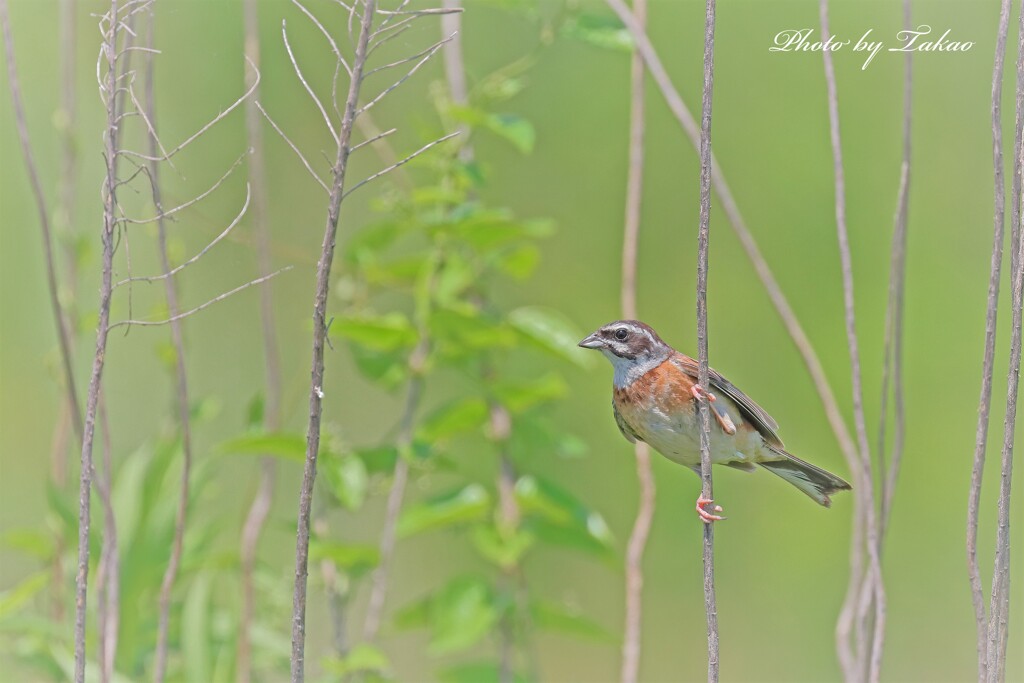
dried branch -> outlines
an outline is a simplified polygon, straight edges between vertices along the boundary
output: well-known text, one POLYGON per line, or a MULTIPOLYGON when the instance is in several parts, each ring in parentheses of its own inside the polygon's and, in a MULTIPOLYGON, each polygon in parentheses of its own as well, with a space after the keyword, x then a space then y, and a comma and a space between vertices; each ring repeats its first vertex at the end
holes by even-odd
MULTIPOLYGON (((835 181, 835 206, 838 240, 843 281, 846 330, 851 366, 854 417, 860 454, 861 466, 858 471, 860 482, 857 498, 860 502, 865 532, 864 537, 868 559, 863 587, 858 589, 858 595, 869 595, 866 603, 874 605, 872 638, 869 645, 865 639, 858 649, 860 662, 859 673, 872 683, 879 680, 885 626, 886 604, 879 554, 879 529, 875 504, 874 484, 863 401, 862 378, 855 318, 853 273, 846 220, 844 168, 843 168, 836 81, 831 52, 826 50, 823 54, 828 100, 830 131, 835 181)), ((820 0, 819 6, 822 36, 830 36, 828 17, 828 0, 820 0)), ((866 610, 862 609, 859 616, 863 625, 866 610)), ((861 605, 865 604, 865 599, 857 599, 861 605)))
POLYGON ((297 0, 292 0, 292 3, 301 10, 319 30, 326 39, 330 45, 337 61, 346 71, 351 78, 352 73, 351 68, 348 63, 342 55, 334 39, 320 21, 304 6, 297 0))
MULTIPOLYGON (((996 546, 990 603, 987 639, 987 674, 989 683, 999 683, 1005 680, 1006 652, 1008 638, 1010 602, 1010 509, 1014 440, 1016 424, 1022 345, 1022 307, 1024 303, 1024 212, 1022 186, 1024 171, 1024 71, 1024 13, 1021 13, 1019 26, 1016 92, 1016 116, 1013 176, 1011 186, 1011 285, 1012 329, 1001 457, 1000 489, 998 504, 996 546)), ((1020 10, 1024 12, 1024 2, 1020 10)))
POLYGON ((354 185, 344 193, 343 197, 346 197, 361 187, 377 179, 402 166, 417 157, 431 148, 452 138, 460 134, 456 131, 435 140, 425 145, 415 152, 387 167, 375 173, 354 185))
MULTIPOLYGON (((881 506, 879 525, 879 552, 881 553, 891 511, 896 482, 900 471, 905 437, 905 419, 902 358, 905 286, 905 267, 910 177, 912 101, 912 52, 907 52, 904 60, 903 151, 895 221, 891 250, 889 294, 887 303, 878 449, 881 506), (885 453, 890 379, 894 406, 894 442, 891 462, 887 472, 885 453)), ((904 20, 904 31, 912 30, 910 0, 903 0, 904 20)))
POLYGON ((452 39, 454 34, 434 44, 428 51, 407 73, 394 83, 382 91, 367 103, 357 110, 355 115, 358 117, 368 111, 385 97, 410 78, 446 43, 452 39))
MULTIPOLYGON (((171 594, 181 561, 188 506, 191 469, 193 458, 190 417, 190 407, 183 337, 180 323, 178 297, 172 275, 197 260, 233 228, 244 214, 245 208, 226 230, 191 260, 172 270, 168 254, 166 230, 160 184, 160 170, 158 162, 150 162, 149 171, 151 181, 154 205, 157 211, 158 243, 161 266, 164 272, 165 299, 170 317, 171 338, 175 356, 175 394, 180 425, 183 456, 181 478, 171 553, 160 587, 158 607, 158 627, 155 651, 154 682, 163 683, 166 671, 171 594)), ((149 131, 149 154, 155 158, 158 153, 158 143, 154 89, 154 60, 151 56, 147 63, 147 73, 145 91, 146 105, 139 109, 147 123, 149 131)), ((151 48, 155 26, 155 16, 149 27, 149 46, 151 48)), ((249 200, 247 193, 246 208, 249 200)))
MULTIPOLYGON (((709 373, 707 315, 708 258, 711 199, 711 130, 714 57, 715 0, 706 0, 706 9, 703 66, 703 86, 700 143, 700 197, 696 304, 698 348, 699 382, 702 387, 709 388, 709 373)), ((712 523, 706 521, 703 526, 703 580, 708 642, 708 683, 717 683, 719 676, 719 642, 714 569, 714 532, 712 523)), ((700 448, 701 500, 712 501, 713 495, 709 405, 707 401, 699 401, 700 427, 700 448)))
POLYGON ((97 478, 97 487, 103 508, 103 522, 101 556, 99 562, 96 582, 100 591, 98 612, 99 632, 99 650, 100 678, 102 683, 107 683, 112 679, 117 649, 120 611, 120 565, 116 519, 112 502, 112 480, 113 470, 110 425, 105 401, 101 395, 99 410, 103 433, 103 465, 102 476, 97 478))
POLYGON ((273 272, 268 275, 259 277, 213 298, 194 308, 162 320, 152 321, 133 319, 123 320, 109 325, 108 330, 123 326, 158 326, 167 325, 195 314, 248 288, 266 282, 284 272, 291 270, 293 266, 287 266, 273 272))
POLYGON ((106 56, 107 68, 106 83, 102 93, 106 111, 106 125, 104 139, 105 175, 104 179, 101 275, 96 340, 84 419, 80 469, 78 562, 76 578, 75 661, 74 675, 75 683, 85 683, 85 640, 89 561, 89 541, 91 490, 93 466, 93 447, 97 409, 105 360, 112 289, 112 265, 116 224, 115 207, 117 150, 114 142, 118 132, 118 108, 114 85, 118 74, 115 59, 118 33, 117 24, 118 0, 111 1, 101 54, 106 56))
POLYGON ((11 93, 17 131, 23 157, 38 215, 43 245, 47 287, 51 310, 55 322, 63 370, 67 404, 69 408, 76 436, 81 441, 83 434, 83 423, 81 409, 78 403, 72 356, 71 326, 60 300, 49 212, 40 182, 33 150, 30 143, 16 63, 6 0, 0 0, 0 20, 4 40, 8 74, 8 83, 11 93))
MULTIPOLYGON (((253 578, 259 541, 271 507, 276 476, 276 463, 273 457, 262 458, 258 488, 244 522, 241 539, 242 598, 237 655, 237 680, 241 683, 249 683, 251 676, 251 629, 256 609, 256 598, 253 578)), ((259 274, 263 276, 272 272, 271 237, 267 196, 266 167, 258 104, 259 87, 245 105, 246 130, 251 156, 249 164, 249 182, 256 192, 252 210, 259 274)), ((265 399, 263 428, 272 433, 280 428, 282 381, 281 365, 273 305, 271 285, 266 283, 260 288, 261 324, 264 352, 265 380, 265 399)), ((259 69, 260 53, 257 0, 246 0, 243 4, 245 27, 245 51, 250 61, 259 69)))
POLYGON ((987 661, 987 631, 984 602, 977 551, 978 517, 987 443, 995 350, 1005 217, 1005 195, 1002 144, 1001 94, 1011 1, 1003 0, 1001 6, 991 90, 991 119, 993 146, 994 192, 994 234, 989 277, 982 379, 968 507, 966 544, 969 576, 977 631, 978 681, 986 681, 989 676, 987 661))
MULTIPOLYGON (((161 211, 153 217, 142 219, 122 218, 121 222, 128 224, 146 224, 156 222, 168 218, 181 211, 194 205, 214 193, 223 183, 239 166, 246 156, 244 153, 210 188, 175 207, 161 211)), ((119 183, 127 184, 138 175, 146 175, 152 186, 154 182, 149 167, 140 165, 136 173, 119 183)), ((115 286, 120 286, 130 280, 122 280, 115 286)), ((156 139, 154 134, 152 140, 156 139)))
MULTIPOLYGON (((225 229, 191 258, 177 266, 169 269, 160 275, 152 276, 137 276, 124 279, 116 283, 115 288, 131 282, 145 282, 150 283, 163 280, 168 281, 174 276, 190 265, 194 264, 230 233, 241 221, 248 209, 251 198, 251 188, 247 183, 246 192, 246 197, 242 207, 237 215, 225 229)), ((153 181, 154 198, 159 196, 158 183, 158 174, 154 168, 150 171, 153 181)), ((158 216, 158 233, 162 234, 164 230, 164 220, 158 216)), ((161 213, 162 217, 167 213, 161 213)))
POLYGON ((297 155, 304 166, 317 183, 324 191, 329 193, 330 189, 314 170, 296 145, 289 139, 278 125, 273 120, 257 100, 255 105, 279 135, 297 155))
POLYGON ((361 21, 352 67, 352 74, 340 129, 322 248, 317 270, 313 317, 312 359, 306 453, 297 524, 295 580, 293 599, 291 671, 292 683, 301 683, 304 679, 305 618, 311 507, 319 447, 323 397, 324 355, 327 322, 326 309, 341 203, 343 197, 353 123, 356 117, 369 37, 376 8, 376 0, 367 0, 361 21))
POLYGON ((421 340, 410 356, 409 365, 411 376, 408 387, 406 400, 399 427, 397 442, 398 455, 392 477, 392 482, 387 499, 385 516, 379 544, 379 560, 371 578, 371 589, 363 626, 363 639, 371 644, 376 638, 381 622, 396 539, 397 522, 400 514, 408 479, 415 422, 415 415, 421 401, 423 386, 423 371, 429 348, 429 342, 426 336, 421 336, 421 340))
POLYGON ((339 133, 334 129, 333 124, 325 108, 313 89, 306 80, 296 60, 287 37, 286 25, 286 21, 282 19, 282 39, 292 65, 297 77, 320 112, 335 143, 338 144, 339 140, 339 133))
MULTIPOLYGON (((635 454, 639 493, 638 510, 627 546, 625 569, 625 611, 621 677, 622 683, 638 683, 641 650, 642 598, 644 578, 642 560, 655 509, 655 488, 649 446, 639 440, 635 446, 635 454)), ((636 280, 643 183, 645 119, 645 73, 643 57, 635 50, 631 59, 631 80, 629 158, 624 227, 621 296, 623 318, 636 319, 636 280)), ((646 30, 647 0, 633 0, 633 17, 640 30, 646 30)))

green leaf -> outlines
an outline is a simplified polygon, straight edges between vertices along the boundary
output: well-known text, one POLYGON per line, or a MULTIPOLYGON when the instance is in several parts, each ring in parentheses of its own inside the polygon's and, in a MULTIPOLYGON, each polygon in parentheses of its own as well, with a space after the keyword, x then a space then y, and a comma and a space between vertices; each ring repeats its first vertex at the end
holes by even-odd
POLYGON ((485 488, 479 484, 473 483, 451 493, 406 508, 398 524, 398 532, 400 536, 405 537, 418 533, 481 520, 487 516, 490 508, 490 496, 485 488))
POLYGON ((614 17, 602 15, 581 14, 572 18, 564 23, 561 32, 564 36, 581 41, 600 48, 624 52, 631 52, 635 47, 631 34, 621 21, 614 17))
POLYGON ((518 416, 516 422, 516 429, 512 431, 510 445, 513 457, 520 462, 524 462, 533 457, 547 457, 552 454, 565 458, 579 458, 586 454, 587 443, 575 435, 564 432, 553 426, 547 412, 538 409, 518 416))
POLYGON ((377 566, 379 562, 379 550, 377 546, 366 544, 351 544, 314 538, 310 543, 310 560, 329 560, 333 562, 339 567, 352 574, 361 575, 377 566))
POLYGON ((361 508, 365 500, 369 481, 369 476, 363 460, 353 455, 332 455, 322 458, 322 467, 324 476, 334 496, 342 506, 351 511, 361 508))
POLYGON ((20 529, 11 531, 3 535, 3 545, 9 548, 20 551, 39 560, 45 561, 51 559, 55 550, 55 540, 52 533, 48 533, 38 529, 20 529))
MULTIPOLYGON (((440 683, 501 683, 501 673, 498 665, 490 662, 476 662, 457 665, 439 672, 440 683)), ((527 683, 528 679, 518 673, 513 672, 513 683, 527 683)))
POLYGON ((452 652, 466 648, 476 643, 488 633, 497 621, 499 615, 494 603, 494 598, 490 585, 482 579, 471 577, 462 577, 452 581, 438 594, 432 599, 431 612, 432 638, 429 649, 432 654, 438 655, 452 652))
POLYGON ((31 575, 6 591, 0 592, 0 619, 7 617, 29 602, 48 585, 50 578, 48 572, 42 571, 31 575))
POLYGON ((517 279, 524 280, 532 275, 540 261, 540 249, 534 244, 523 244, 501 254, 496 263, 499 269, 517 279))
POLYGON ((433 312, 430 318, 431 333, 439 343, 452 347, 461 353, 479 350, 510 347, 516 342, 515 334, 507 327, 482 315, 477 311, 467 306, 457 308, 451 307, 441 308, 433 312))
POLYGON ((390 351, 415 345, 418 336, 414 327, 406 316, 398 311, 379 316, 337 317, 331 327, 331 332, 369 349, 380 351, 390 351))
POLYGON ((534 517, 524 522, 524 528, 528 529, 539 541, 555 548, 579 551, 586 554, 595 556, 606 562, 615 563, 619 561, 613 548, 599 541, 585 531, 577 527, 560 525, 544 518, 534 517))
POLYGON ((468 261, 463 255, 456 251, 452 251, 446 255, 438 271, 433 287, 436 300, 444 306, 452 304, 458 300, 465 290, 475 283, 478 274, 473 264, 468 261))
POLYGON ((509 313, 508 318, 511 325, 533 344, 563 359, 568 360, 581 367, 589 367, 591 357, 578 347, 578 342, 584 336, 564 315, 555 310, 536 306, 528 306, 515 309, 509 313))
POLYGON ((614 639, 611 633, 596 621, 569 607, 552 601, 538 600, 531 605, 531 611, 534 623, 541 628, 565 633, 588 639, 592 639, 611 643, 614 639))
POLYGON ((502 534, 494 525, 480 525, 474 528, 473 537, 474 546, 483 557, 503 569, 512 569, 516 567, 525 553, 533 546, 535 539, 533 535, 523 530, 517 530, 510 534, 502 534))
MULTIPOLYGON (((599 546, 609 550, 613 547, 614 539, 606 522, 600 514, 591 510, 566 491, 545 480, 528 475, 522 477, 516 482, 515 491, 517 500, 524 511, 538 516, 553 526, 568 530, 576 535, 590 539, 599 546)), ((546 541, 559 534, 550 530, 542 530, 537 535, 546 541)), ((562 534, 567 540, 570 535, 562 534)))
POLYGON ((219 452, 228 453, 277 457, 284 460, 299 462, 305 462, 306 446, 306 437, 300 434, 279 432, 275 433, 271 432, 244 435, 221 443, 218 447, 219 452))
POLYGON ((201 572, 194 577, 182 608, 181 627, 182 651, 187 681, 205 681, 210 680, 212 660, 210 645, 209 620, 211 581, 209 574, 201 572))
POLYGON ((563 379, 558 375, 549 373, 536 380, 528 381, 501 381, 492 386, 492 390, 500 402, 513 413, 517 414, 537 405, 560 398, 566 394, 567 387, 563 379))
POLYGON ((450 438, 457 435, 479 429, 485 424, 488 414, 488 409, 484 399, 475 397, 458 399, 434 411, 422 423, 418 431, 418 438, 428 442, 434 442, 450 438))
POLYGON ((532 152, 535 144, 536 134, 533 125, 523 117, 513 114, 492 114, 486 118, 486 128, 511 143, 523 154, 528 154, 532 152))
POLYGON ((405 380, 408 370, 407 353, 405 349, 383 352, 365 348, 361 346, 352 346, 351 350, 353 359, 359 372, 368 379, 375 382, 388 389, 393 389, 405 380))
POLYGON ((265 402, 262 392, 257 392, 251 400, 248 406, 246 420, 246 426, 250 429, 257 429, 263 425, 265 413, 265 402))

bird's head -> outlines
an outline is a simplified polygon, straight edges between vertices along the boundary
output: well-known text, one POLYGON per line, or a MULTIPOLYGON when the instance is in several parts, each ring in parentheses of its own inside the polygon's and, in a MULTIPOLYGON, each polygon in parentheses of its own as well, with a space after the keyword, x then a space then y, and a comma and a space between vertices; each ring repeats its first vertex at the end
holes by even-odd
POLYGON ((579 342, 579 346, 583 348, 599 350, 609 359, 615 370, 615 386, 625 386, 666 359, 674 352, 649 325, 635 320, 623 320, 606 324, 579 342))

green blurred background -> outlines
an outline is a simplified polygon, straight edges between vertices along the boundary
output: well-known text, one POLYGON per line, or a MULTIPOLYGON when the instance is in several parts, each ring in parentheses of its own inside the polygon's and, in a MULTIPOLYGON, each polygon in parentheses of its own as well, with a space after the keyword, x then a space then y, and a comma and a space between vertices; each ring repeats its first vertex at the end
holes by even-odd
MULTIPOLYGON (((977 44, 970 52, 921 54, 914 61, 913 161, 907 269, 906 353, 907 443, 884 562, 889 611, 883 678, 894 681, 963 681, 975 676, 974 629, 964 551, 966 504, 974 440, 992 224, 990 87, 998 2, 915 1, 913 20, 977 44)), ((719 2, 713 140, 739 206, 818 352, 847 416, 851 405, 821 54, 769 54, 772 36, 784 29, 819 26, 814 0, 719 2)), ((585 331, 617 318, 628 118, 628 55, 560 37, 539 53, 524 92, 503 106, 534 123, 537 139, 533 154, 523 155, 498 138, 479 136, 474 145, 488 176, 485 198, 527 217, 551 217, 559 225, 532 280, 498 294, 504 305, 540 303, 561 311, 585 331)), ((847 583, 851 496, 837 496, 833 510, 819 509, 776 478, 725 471, 716 475, 716 496, 730 515, 716 535, 722 678, 731 681, 818 681, 839 679, 832 632, 847 583)), ((0 531, 34 527, 45 515, 50 441, 60 402, 55 337, 45 287, 38 223, 19 151, 5 72, 0 90, 0 531)), ((849 50, 835 54, 869 429, 877 429, 889 247, 899 177, 902 55, 881 53, 866 70, 849 50)), ((807 373, 717 204, 712 211, 709 313, 712 364, 774 414, 790 451, 848 477, 807 373)), ((638 290, 640 316, 678 348, 693 352, 698 160, 652 83, 648 89, 648 140, 638 290)), ((698 521, 692 510, 698 479, 659 457, 654 461, 659 503, 647 552, 641 677, 649 681, 699 680, 706 669, 698 521)), ((164 140, 180 140, 243 90, 241 3, 162 0, 158 5, 158 109, 164 140)), ((304 431, 312 284, 324 217, 321 197, 284 144, 269 132, 266 137, 275 264, 296 266, 274 282, 285 374, 284 417, 288 429, 304 431)), ((590 445, 584 460, 537 459, 531 464, 601 511, 624 548, 637 503, 633 456, 609 412, 610 367, 596 363, 588 370, 563 368, 571 389, 556 418, 590 445)), ((216 398, 221 410, 195 430, 198 459, 239 430, 248 401, 263 385, 257 295, 253 289, 187 321, 188 369, 194 396, 216 398)), ((116 459, 122 460, 173 419, 172 387, 157 355, 169 332, 160 327, 111 335, 106 378, 116 459)), ((60 93, 56 2, 12 0, 11 18, 33 143, 48 196, 55 196, 59 149, 52 116, 60 93)), ((280 20, 287 17, 294 46, 319 82, 331 75, 320 39, 289 2, 261 1, 264 103, 306 150, 327 149, 319 117, 291 72, 280 38, 280 20)), ((99 252, 102 114, 93 76, 99 37, 89 13, 105 11, 103 3, 79 2, 77 23, 79 180, 74 229, 87 235, 94 266, 99 252)), ((618 635, 624 610, 622 570, 565 552, 532 554, 526 573, 538 591, 569 601, 618 635)), ((327 357, 326 414, 355 443, 374 444, 394 422, 401 400, 359 380, 343 345, 327 357)), ((532 50, 539 40, 534 24, 496 2, 469 0, 462 27, 470 82, 532 50)), ((683 97, 699 107, 704 2, 652 0, 650 34, 683 97)), ((437 533, 399 543, 389 607, 401 605, 477 561, 463 539, 437 533)), ((619 645, 545 634, 535 641, 546 681, 611 681, 618 677, 619 645)), ((246 144, 240 111, 177 161, 183 176, 169 178, 171 199, 185 199, 220 175, 246 144)), ((255 276, 254 253, 248 219, 231 241, 181 278, 183 301, 193 305, 255 276)), ((437 119, 425 95, 444 75, 436 60, 375 112, 381 127, 397 126, 396 149, 414 150, 437 119)), ((216 465, 216 503, 200 513, 219 516, 222 546, 232 549, 257 481, 256 460, 224 458, 216 465)), ((261 556, 289 577, 300 466, 285 463, 261 556)), ((853 40, 869 29, 892 46, 901 23, 899 2, 832 2, 832 31, 853 40)), ((193 253, 238 210, 243 185, 238 180, 171 229, 178 255, 193 253)), ((429 679, 422 634, 388 631, 384 642, 401 680, 429 679)), ((991 574, 999 450, 991 446, 982 506, 980 555, 986 587, 991 574)), ((1010 316, 1004 285, 990 445, 1001 441, 1010 316)), ((1017 556, 1008 680, 1024 680, 1024 648, 1018 647, 1024 609, 1017 556)), ((0 547, 0 590, 10 588, 35 568, 33 559, 0 547)), ((381 499, 367 511, 334 524, 350 536, 372 540, 379 529, 381 499)), ((344 208, 340 242, 374 219, 368 190, 344 208)), ((308 649, 314 655, 328 647, 325 609, 312 597, 308 649)), ((75 349, 81 392, 92 348, 91 323, 75 349)), ((1013 37, 1009 45, 1004 134, 1012 140, 1013 37)), ((398 48, 425 46, 439 31, 426 20, 398 48)), ((94 267, 83 274, 78 302, 89 312, 97 285, 94 267)), ((151 314, 163 294, 139 287, 134 310, 151 314)), ((135 272, 155 272, 156 264, 141 248, 135 272)), ((372 172, 376 161, 369 154, 356 165, 356 177, 372 172)), ((0 678, 25 681, 11 663, 5 663, 0 678)), ((585 11, 608 16, 604 3, 586 2, 585 11)), ((1013 543, 1021 548, 1024 531, 1016 524, 1013 543)), ((113 318, 127 314, 122 296, 113 318)))

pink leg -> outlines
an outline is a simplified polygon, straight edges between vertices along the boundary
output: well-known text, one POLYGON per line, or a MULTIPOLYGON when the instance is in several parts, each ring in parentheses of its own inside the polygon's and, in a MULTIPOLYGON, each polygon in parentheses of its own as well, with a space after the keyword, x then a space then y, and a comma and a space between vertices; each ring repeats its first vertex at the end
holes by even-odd
POLYGON ((705 398, 710 402, 714 402, 717 400, 713 393, 707 392, 698 384, 694 384, 690 390, 693 396, 698 400, 704 400, 705 398))
MULTIPOLYGON (((696 510, 698 514, 705 523, 711 523, 715 521, 720 521, 726 519, 725 517, 711 513, 704 509, 704 507, 715 502, 711 499, 707 499, 702 496, 696 500, 696 510)), ((723 510, 721 506, 716 505, 711 509, 715 512, 722 512, 723 510)))
MULTIPOLYGON (((736 434, 736 429, 735 425, 727 413, 724 414, 715 409, 712 413, 726 434, 731 435, 736 434)), ((694 384, 691 388, 691 392, 695 399, 700 400, 706 399, 710 402, 714 402, 717 400, 713 393, 707 392, 698 384, 694 384)))

